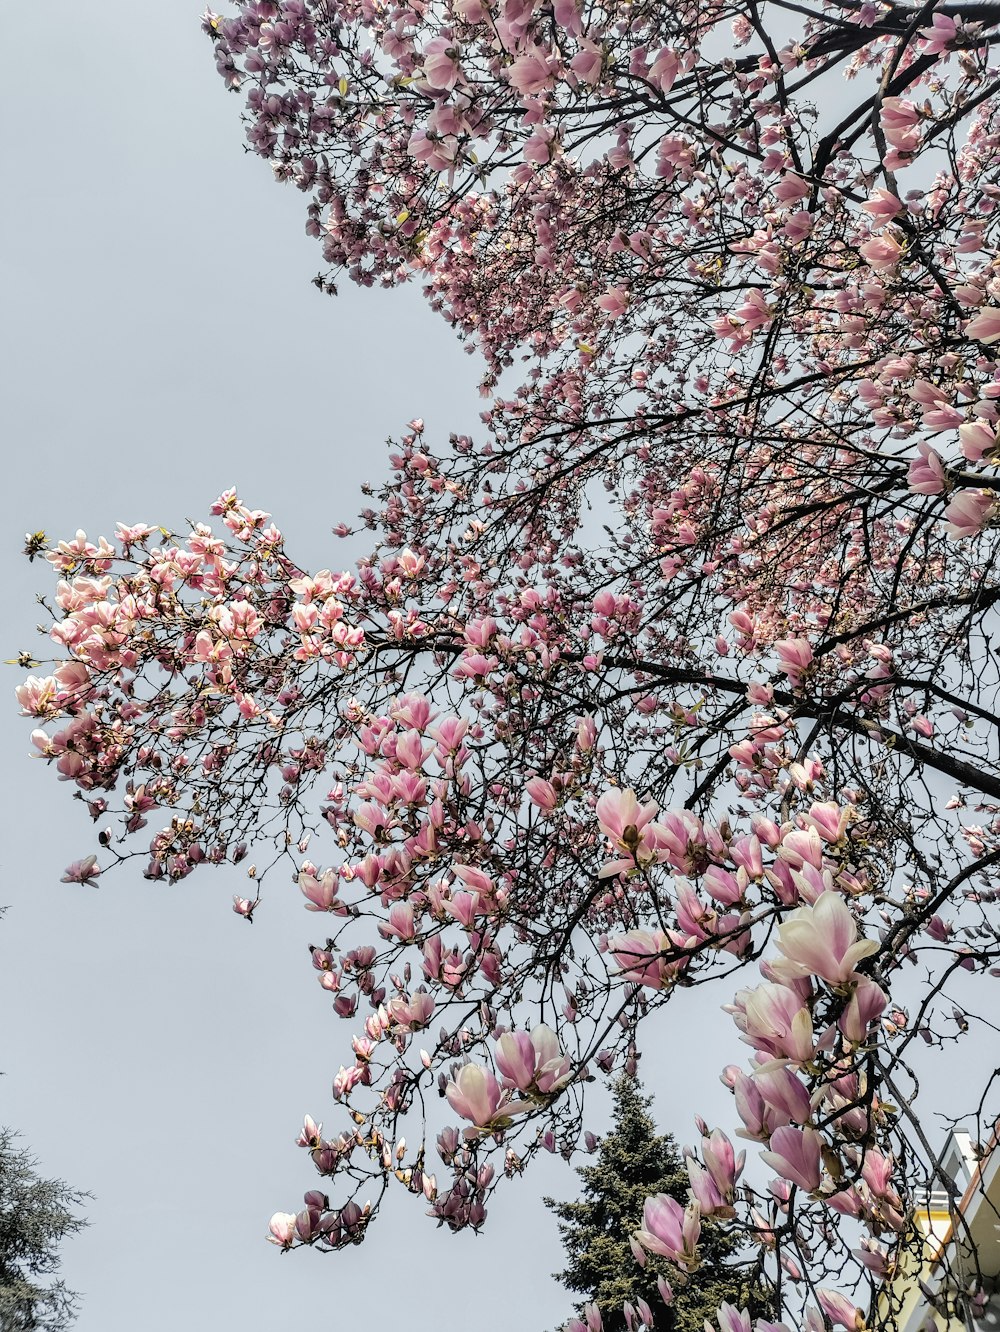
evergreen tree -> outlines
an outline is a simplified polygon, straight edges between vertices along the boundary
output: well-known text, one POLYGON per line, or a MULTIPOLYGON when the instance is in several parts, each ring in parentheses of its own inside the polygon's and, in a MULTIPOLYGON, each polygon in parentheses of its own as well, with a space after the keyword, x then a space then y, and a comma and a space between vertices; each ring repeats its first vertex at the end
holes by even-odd
POLYGON ((628 1239, 641 1225, 645 1198, 662 1192, 687 1205, 689 1182, 683 1159, 671 1134, 658 1135, 649 1112, 650 1102, 635 1079, 623 1075, 614 1086, 614 1126, 601 1142, 595 1162, 576 1169, 583 1183, 583 1198, 577 1201, 558 1202, 546 1197, 545 1204, 559 1219, 559 1229, 569 1264, 555 1279, 584 1298, 575 1306, 579 1315, 588 1301, 600 1305, 605 1332, 627 1332, 622 1303, 645 1299, 653 1312, 655 1332, 703 1332, 704 1319, 714 1320, 720 1302, 726 1300, 738 1307, 749 1307, 754 1317, 767 1315, 767 1299, 746 1270, 723 1265, 737 1256, 738 1241, 710 1219, 702 1220, 701 1267, 682 1285, 665 1262, 650 1255, 643 1269, 635 1260, 628 1239), (672 1284, 674 1304, 665 1306, 657 1291, 657 1278, 662 1272, 672 1284))
MULTIPOLYGON (((27 1149, 16 1146, 16 1132, 0 1126, 0 1332, 62 1332, 75 1321, 77 1297, 60 1279, 43 1285, 59 1268, 58 1246, 65 1236, 75 1234, 88 1223, 73 1213, 89 1195, 71 1189, 61 1181, 41 1179, 36 1172, 37 1162, 27 1149)), ((0 908, 1 919, 7 908, 0 908)))
POLYGON ((70 1189, 61 1181, 41 1179, 36 1172, 37 1163, 26 1149, 17 1146, 15 1132, 0 1128, 0 1332, 60 1332, 74 1321, 77 1296, 60 1280, 43 1284, 59 1267, 58 1246, 64 1237, 82 1229, 86 1222, 73 1214, 86 1195, 70 1189))

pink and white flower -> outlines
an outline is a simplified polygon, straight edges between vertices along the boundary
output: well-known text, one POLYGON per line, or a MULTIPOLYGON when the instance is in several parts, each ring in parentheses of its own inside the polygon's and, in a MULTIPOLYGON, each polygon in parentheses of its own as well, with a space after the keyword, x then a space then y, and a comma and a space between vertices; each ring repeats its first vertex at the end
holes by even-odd
POLYGON ((678 972, 689 963, 686 956, 668 958, 665 954, 674 953, 687 942, 679 936, 659 930, 652 931, 634 930, 608 940, 608 951, 618 965, 620 978, 634 982, 655 990, 666 988, 675 981, 678 972))
POLYGON ((480 1129, 488 1129, 499 1115, 502 1098, 501 1088, 492 1072, 477 1064, 470 1063, 462 1066, 446 1088, 446 1097, 453 1110, 462 1117, 469 1120, 480 1129))
POLYGON ((980 309, 979 313, 966 325, 964 330, 965 336, 989 346, 1000 339, 1000 307, 988 306, 980 309))
POLYGON ((786 960, 773 963, 771 969, 776 975, 790 980, 800 977, 817 976, 834 986, 841 986, 854 979, 857 962, 878 951, 878 941, 859 937, 857 923, 844 899, 834 892, 823 892, 813 905, 804 905, 794 912, 778 927, 776 943, 786 960))
POLYGON ((810 643, 804 638, 798 637, 774 641, 774 648, 778 656, 780 668, 795 687, 799 684, 803 675, 813 662, 813 653, 810 643))
POLYGON ((529 1033, 521 1031, 503 1033, 497 1042, 496 1063, 510 1087, 529 1095, 533 1093, 548 1097, 566 1085, 571 1075, 571 1060, 561 1050, 554 1032, 546 1024, 539 1024, 529 1033))
POLYGON ((692 1267, 696 1264, 698 1242, 701 1230, 700 1209, 697 1203, 692 1203, 685 1209, 673 1198, 665 1194, 659 1194, 646 1199, 643 1210, 643 1226, 635 1232, 636 1241, 648 1252, 666 1257, 681 1267, 692 1267))
POLYGON ((925 441, 921 440, 917 444, 918 456, 910 462, 907 479, 909 490, 913 493, 928 495, 935 495, 940 493, 947 487, 942 459, 936 451, 925 441))
POLYGON ((423 56, 423 70, 426 81, 431 88, 441 91, 452 91, 460 79, 460 69, 458 63, 458 51, 452 43, 444 38, 435 38, 428 43, 423 56))
POLYGON ((965 489, 957 492, 948 505, 943 514, 948 535, 954 540, 978 536, 997 511, 997 502, 992 493, 987 491, 965 489))
POLYGON ((822 1174, 821 1157, 822 1140, 818 1132, 811 1128, 801 1129, 786 1125, 775 1130, 770 1139, 770 1149, 760 1154, 763 1161, 771 1166, 783 1178, 808 1192, 813 1192, 818 1188, 822 1174))

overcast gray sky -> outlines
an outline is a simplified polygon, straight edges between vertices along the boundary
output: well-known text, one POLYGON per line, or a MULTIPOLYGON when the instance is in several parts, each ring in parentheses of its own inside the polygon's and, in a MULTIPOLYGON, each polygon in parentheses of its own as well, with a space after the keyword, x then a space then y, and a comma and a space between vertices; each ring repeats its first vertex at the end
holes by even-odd
MULTIPOLYGON (((419 412, 438 436, 477 424, 476 368, 417 293, 359 292, 345 284, 340 300, 323 299, 309 283, 321 256, 304 234, 303 196, 275 185, 265 164, 243 153, 238 99, 224 92, 193 4, 106 0, 94 7, 56 0, 43 7, 7 6, 3 37, 10 56, 3 84, 5 208, 0 212, 4 389, 0 398, 8 498, 3 512, 4 612, 0 658, 36 647, 34 594, 52 588, 47 569, 18 556, 24 531, 111 533, 116 520, 183 524, 234 483, 251 505, 270 509, 305 567, 339 566, 353 553, 328 530, 360 509, 359 483, 385 475, 385 438, 419 412)), ((492 1207, 489 1235, 452 1237, 424 1217, 421 1201, 389 1209, 367 1245, 343 1255, 280 1254, 263 1240, 271 1211, 295 1206, 318 1179, 294 1141, 304 1111, 333 1122, 329 1086, 349 1034, 316 984, 305 949, 315 932, 294 891, 273 891, 252 929, 229 910, 240 872, 198 875, 173 889, 148 885, 131 866, 92 891, 58 883, 64 865, 94 845, 85 811, 43 765, 27 760, 29 724, 15 715, 16 668, 6 670, 2 903, 12 904, 0 931, 0 1121, 21 1129, 46 1172, 94 1192, 89 1229, 65 1248, 65 1278, 84 1294, 80 1332, 207 1332, 224 1326, 259 1332, 277 1325, 434 1327, 466 1307, 481 1330, 554 1328, 569 1311, 569 1298, 548 1275, 561 1263, 554 1222, 537 1200, 545 1189, 572 1197, 576 1180, 560 1162, 492 1207)))
MULTIPOLYGON (((223 91, 193 2, 51 0, 46 6, 8 6, 4 15, 4 209, 0 212, 4 389, 0 398, 8 498, 3 512, 4 612, 0 658, 35 647, 33 594, 52 587, 46 568, 19 558, 24 531, 110 533, 116 521, 182 524, 234 483, 250 505, 270 509, 303 566, 338 566, 352 554, 328 529, 360 508, 359 483, 385 475, 384 439, 420 413, 433 437, 477 426, 476 368, 414 290, 391 294, 345 288, 339 301, 322 299, 309 284, 320 255, 304 234, 302 196, 274 184, 264 163, 243 154, 238 99, 223 91)), ((308 963, 311 923, 295 892, 270 888, 259 922, 250 929, 229 910, 240 872, 200 873, 175 888, 152 887, 131 866, 91 890, 58 883, 64 865, 93 848, 86 812, 41 764, 27 761, 29 724, 17 717, 12 692, 20 673, 7 670, 2 902, 13 906, 0 929, 0 1121, 21 1129, 47 1172, 94 1191, 89 1230, 66 1247, 65 1277, 85 1294, 79 1332, 164 1332, 339 1325, 427 1328, 460 1318, 484 1332, 554 1328, 569 1312, 569 1298, 548 1276, 562 1261, 553 1220, 537 1200, 544 1190, 572 1197, 576 1180, 558 1161, 493 1204, 487 1235, 453 1237, 433 1227, 418 1201, 389 1209, 366 1246, 343 1255, 280 1255, 263 1241, 270 1212, 295 1206, 317 1179, 294 1141, 303 1112, 334 1122, 328 1089, 349 1032, 333 1017, 308 963)), ((663 1125, 689 1136, 691 1108, 673 1095, 701 1081, 700 1109, 729 1118, 714 1070, 739 1053, 723 1018, 716 1052, 705 1052, 706 1026, 661 1028, 642 1068, 663 1125)))
MULTIPOLYGON (((3 510, 4 611, 0 658, 35 646, 33 594, 52 587, 46 569, 17 556, 25 531, 110 533, 116 520, 183 523, 234 482, 252 505, 271 509, 303 565, 337 565, 351 555, 328 529, 360 508, 359 482, 385 475, 384 439, 419 411, 438 432, 476 424, 475 367, 413 291, 390 296, 347 288, 335 303, 310 287, 320 254, 304 235, 302 195, 275 185, 266 166, 243 153, 238 100, 223 90, 194 3, 103 0, 97 7, 57 0, 43 7, 6 6, 2 239, 3 431, 8 500, 3 510)), ((260 1332, 278 1325, 432 1327, 469 1292, 493 1291, 475 1319, 481 1328, 552 1328, 568 1311, 567 1297, 548 1276, 560 1260, 553 1223, 530 1187, 495 1209, 495 1238, 450 1237, 424 1218, 422 1204, 393 1209, 367 1245, 344 1255, 281 1255, 263 1240, 271 1211, 296 1205, 318 1179, 294 1141, 303 1112, 332 1121, 329 1087, 348 1035, 313 978, 306 949, 314 931, 294 892, 274 891, 252 929, 229 910, 240 874, 200 875, 172 890, 150 886, 130 867, 92 891, 58 884, 65 863, 92 848, 90 821, 50 770, 27 760, 29 725, 14 714, 15 669, 5 667, 8 703, 0 712, 6 756, 1 903, 12 904, 0 931, 0 1120, 21 1129, 47 1172, 94 1191, 89 1230, 66 1247, 65 1277, 84 1294, 80 1332, 205 1332, 225 1326, 260 1332)), ((547 1185, 572 1194, 569 1170, 554 1168, 547 1185)))

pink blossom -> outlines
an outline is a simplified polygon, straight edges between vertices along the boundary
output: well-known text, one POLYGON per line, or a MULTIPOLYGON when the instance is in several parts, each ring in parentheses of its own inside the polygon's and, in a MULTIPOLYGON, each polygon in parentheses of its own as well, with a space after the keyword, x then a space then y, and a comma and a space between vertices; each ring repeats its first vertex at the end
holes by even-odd
POLYGON ((570 68, 582 82, 594 86, 600 83, 603 65, 603 53, 599 47, 589 42, 580 43, 582 48, 570 61, 570 68))
POLYGON ((116 535, 123 548, 145 541, 157 529, 143 523, 131 525, 116 523, 116 535))
POLYGON ((803 240, 811 234, 815 223, 815 218, 807 209, 803 208, 791 213, 787 216, 781 229, 781 234, 786 237, 794 245, 803 240))
POLYGON ((772 964, 772 968, 778 975, 792 979, 798 976, 816 975, 834 986, 842 985, 854 978, 856 963, 878 951, 878 941, 858 937, 857 923, 843 898, 834 892, 823 892, 813 905, 802 906, 785 919, 777 929, 776 944, 786 960, 772 964))
POLYGON ((416 926, 413 905, 407 902, 395 902, 390 907, 387 921, 378 927, 380 932, 385 939, 396 938, 403 942, 411 942, 416 936, 416 926))
POLYGON ((539 1024, 531 1031, 531 1042, 534 1048, 536 1057, 535 1072, 535 1085, 543 1095, 549 1095, 563 1087, 569 1080, 571 1069, 570 1059, 561 1051, 555 1034, 546 1024, 539 1024))
POLYGON ((278 1245, 284 1249, 291 1247, 297 1237, 296 1228, 296 1215, 289 1213, 277 1212, 270 1217, 268 1241, 278 1245))
POLYGON ((888 1002, 886 994, 875 982, 864 977, 853 990, 846 1007, 838 1020, 838 1026, 847 1039, 856 1042, 864 1041, 872 1024, 880 1017, 888 1002))
POLYGON ((948 398, 939 385, 925 379, 917 378, 907 392, 907 397, 924 406, 938 406, 947 403, 948 398))
MULTIPOLYGON (((718 1308, 717 1317, 719 1332, 753 1332, 749 1312, 745 1309, 741 1311, 724 1301, 718 1308)), ((706 1323, 706 1330, 710 1326, 706 1323)))
POLYGON ((669 961, 662 955, 666 952, 675 952, 685 942, 679 938, 675 940, 660 930, 652 931, 635 930, 608 939, 608 951, 617 963, 621 979, 632 981, 656 990, 669 986, 675 980, 677 973, 687 964, 687 958, 682 957, 669 961))
POLYGON ((960 426, 964 420, 964 414, 960 409, 948 402, 935 408, 925 409, 922 415, 923 424, 928 428, 934 430, 954 429, 960 426))
POLYGON ((359 1064, 355 1064, 349 1067, 340 1066, 337 1073, 334 1077, 332 1085, 332 1094, 335 1100, 340 1100, 349 1096, 355 1087, 362 1083, 365 1076, 365 1069, 359 1064))
POLYGON ((680 70, 680 64, 677 54, 672 48, 664 47, 660 51, 648 71, 647 78, 654 86, 658 87, 661 93, 667 93, 673 85, 680 70))
POLYGON ((903 205, 896 195, 885 189, 877 189, 866 202, 861 205, 862 209, 867 212, 879 223, 883 223, 898 215, 903 209, 903 205))
POLYGON ((522 1031, 502 1033, 497 1044, 496 1059, 497 1067, 512 1086, 523 1092, 527 1091, 534 1081, 536 1054, 529 1033, 522 1031))
MULTIPOLYGON (((825 1205, 841 1215, 857 1218, 865 1212, 865 1204, 856 1188, 851 1186, 847 1188, 841 1188, 824 1199, 825 1205)), ((866 1122, 862 1116, 858 1129, 863 1130, 866 1122)))
POLYGON ((811 1061, 814 1055, 814 1036, 811 1016, 796 993, 784 985, 767 982, 751 990, 739 992, 732 1006, 727 1006, 747 1042, 768 1058, 789 1058, 798 1063, 811 1061))
POLYGON ((570 1319, 565 1326, 564 1332, 603 1332, 603 1323, 600 1308, 596 1303, 585 1303, 584 1308, 584 1319, 570 1319))
POLYGON ((29 676, 26 681, 14 690, 23 715, 45 716, 58 710, 57 699, 58 683, 54 676, 41 678, 29 676))
POLYGON ((989 306, 981 308, 978 314, 966 324, 964 331, 965 336, 989 346, 1000 339, 1000 307, 989 306))
POLYGON ((778 850, 780 860, 790 865, 797 871, 809 866, 818 869, 822 867, 824 854, 823 844, 816 826, 810 826, 805 828, 795 829, 785 832, 778 850))
POLYGON ((861 1241, 861 1248, 852 1251, 852 1256, 870 1271, 879 1277, 884 1278, 891 1275, 892 1270, 885 1247, 869 1237, 864 1237, 861 1241))
POLYGON ((778 655, 780 668, 785 674, 793 685, 798 685, 803 672, 807 670, 813 660, 813 653, 810 643, 805 638, 791 638, 776 641, 773 646, 778 655))
POLYGON ((715 911, 702 900, 689 884, 682 881, 677 884, 676 911, 677 920, 682 933, 695 940, 704 940, 716 932, 719 924, 715 911))
POLYGON ((801 177, 791 172, 786 172, 773 190, 774 196, 780 201, 786 203, 794 202, 809 196, 812 186, 801 177))
POLYGON ((408 769, 415 771, 420 769, 433 750, 433 746, 424 743, 419 731, 415 729, 410 729, 397 737, 395 745, 395 758, 408 769))
POLYGON ((909 490, 913 493, 932 495, 941 493, 946 484, 942 460, 935 450, 922 439, 917 445, 919 455, 911 461, 907 476, 909 490))
POLYGON ((749 879, 760 879, 763 874, 763 862, 761 841, 756 832, 752 835, 739 837, 730 844, 729 851, 730 858, 738 866, 738 870, 744 870, 749 879))
POLYGON ((443 910, 470 931, 474 926, 476 917, 479 912, 478 894, 458 891, 452 894, 451 898, 443 903, 443 910))
POLYGON ((501 1103, 501 1090, 495 1076, 488 1070, 477 1064, 470 1063, 462 1066, 446 1088, 446 1096, 453 1110, 463 1118, 468 1119, 478 1128, 488 1129, 498 1114, 501 1103))
POLYGON ((460 76, 458 61, 458 53, 452 43, 444 38, 435 38, 428 43, 423 54, 423 66, 424 76, 430 87, 444 91, 450 91, 455 88, 460 76))
POLYGON ((777 1126, 779 1115, 783 1123, 794 1121, 805 1125, 811 1117, 812 1110, 808 1092, 802 1081, 789 1065, 770 1065, 756 1071, 753 1076, 753 1083, 759 1090, 767 1106, 774 1114, 774 1121, 777 1126))
POLYGON ((97 864, 97 855, 91 855, 70 864, 62 874, 61 883, 91 883, 103 872, 97 864))
POLYGON ((920 36, 924 39, 922 44, 924 54, 940 54, 946 52, 955 42, 958 29, 958 25, 955 19, 945 14, 935 13, 932 18, 932 27, 919 29, 920 36))
POLYGON ((397 996, 389 1002, 388 1012, 394 1026, 400 1030, 414 1031, 427 1026, 434 1014, 435 1006, 433 998, 424 989, 419 989, 409 998, 397 996))
POLYGON ((664 1193, 646 1199, 643 1210, 643 1227, 634 1233, 640 1245, 649 1252, 663 1256, 683 1267, 692 1266, 696 1258, 697 1245, 700 1234, 700 1210, 697 1203, 690 1204, 686 1210, 673 1198, 664 1193))
MULTIPOLYGON (((448 171, 454 166, 458 147, 458 143, 454 136, 439 137, 430 135, 422 130, 415 130, 410 136, 406 148, 415 161, 424 163, 429 169, 437 171, 448 171)), ((466 673, 470 673, 466 667, 462 666, 466 673)))
POLYGON ((919 118, 917 110, 913 103, 905 99, 897 97, 889 97, 882 100, 880 111, 881 126, 886 139, 897 150, 907 153, 913 152, 919 146, 920 138, 919 132, 916 128, 919 118))
POLYGON ((715 1129, 710 1135, 702 1138, 702 1152, 706 1167, 724 1199, 728 1201, 732 1200, 737 1182, 742 1172, 745 1161, 745 1153, 736 1154, 731 1140, 719 1129, 715 1129))
POLYGON ((527 794, 534 805, 544 812, 551 813, 557 806, 557 796, 554 788, 550 782, 538 777, 534 777, 527 782, 525 788, 527 794))
POLYGON ((511 1086, 524 1093, 536 1093, 547 1096, 561 1089, 569 1080, 571 1073, 571 1061, 560 1049, 556 1036, 546 1024, 538 1024, 530 1034, 522 1031, 502 1033, 497 1045, 496 1061, 498 1067, 511 1086))
POLYGON ((861 1312, 853 1303, 837 1292, 819 1288, 816 1292, 816 1297, 828 1319, 835 1327, 840 1326, 851 1332, 858 1332, 865 1327, 865 1321, 861 1312))
POLYGON ((452 672, 455 678, 469 678, 475 680, 485 679, 499 665, 496 657, 466 650, 462 655, 459 663, 452 672))
POLYGON ((861 256, 869 266, 877 272, 889 272, 897 266, 904 252, 903 242, 894 235, 884 232, 861 245, 859 251, 861 256))
POLYGON ((810 823, 827 843, 839 844, 850 821, 851 815, 849 808, 843 808, 834 801, 821 803, 815 801, 811 806, 806 817, 810 823))
POLYGON ((586 753, 591 751, 596 741, 597 729, 593 716, 587 716, 576 719, 576 745, 581 752, 586 753))
POLYGON ((485 902, 493 901, 495 888, 492 878, 478 867, 460 864, 454 864, 451 869, 455 876, 459 879, 485 902))
POLYGON ((517 91, 526 96, 534 96, 544 91, 552 85, 553 81, 552 61, 539 50, 519 55, 506 70, 506 76, 509 82, 517 91))
POLYGON ((550 126, 539 126, 535 131, 525 142, 523 150, 523 157, 526 162, 532 162, 543 165, 552 160, 553 150, 552 146, 555 139, 555 129, 550 126))
POLYGON ((618 848, 634 853, 641 843, 647 841, 641 835, 655 817, 659 807, 655 802, 650 801, 640 805, 632 788, 613 788, 602 795, 596 805, 597 820, 602 831, 618 848))
POLYGON ((745 336, 768 324, 772 318, 772 311, 765 297, 758 289, 754 288, 747 293, 742 303, 735 310, 732 318, 740 322, 740 335, 745 336))
POLYGON ((962 424, 959 428, 960 447, 965 458, 972 463, 997 461, 1000 448, 994 429, 988 421, 978 418, 974 421, 962 424))
POLYGON ((582 31, 582 22, 579 7, 578 0, 553 0, 553 16, 556 22, 571 36, 579 36, 582 31))
POLYGON ((337 897, 339 879, 335 870, 327 869, 320 877, 303 869, 298 876, 298 885, 308 900, 305 905, 308 911, 336 911, 341 904, 337 897))
POLYGON ((702 1216, 717 1216, 722 1213, 732 1215, 732 1208, 728 1207, 719 1189, 710 1172, 689 1156, 685 1163, 689 1179, 691 1196, 698 1204, 702 1216))
POLYGON ((736 876, 716 865, 711 865, 706 868, 703 880, 705 890, 716 901, 728 906, 732 906, 741 901, 747 889, 749 880, 745 869, 741 869, 736 876))
POLYGON ((876 1149, 870 1148, 866 1151, 862 1167, 862 1177, 874 1196, 878 1198, 894 1199, 896 1195, 892 1185, 895 1163, 892 1157, 888 1157, 876 1149))
POLYGON ((629 299, 627 289, 620 287, 614 287, 609 289, 597 299, 597 305, 607 313, 612 320, 621 316, 628 307, 629 299))
POLYGON ((991 519, 996 511, 997 503, 991 492, 965 489, 957 492, 951 500, 944 512, 947 533, 953 540, 977 536, 991 519))
POLYGON ((777 1171, 780 1176, 808 1192, 812 1192, 818 1188, 821 1176, 821 1154, 822 1140, 819 1134, 812 1128, 801 1129, 789 1126, 782 1126, 774 1131, 770 1140, 770 1150, 761 1153, 761 1159, 777 1171))

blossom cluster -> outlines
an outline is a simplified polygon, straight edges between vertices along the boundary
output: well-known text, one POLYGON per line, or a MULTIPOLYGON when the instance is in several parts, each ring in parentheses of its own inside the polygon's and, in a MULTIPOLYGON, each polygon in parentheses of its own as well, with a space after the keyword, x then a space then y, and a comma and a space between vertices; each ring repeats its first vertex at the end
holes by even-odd
MULTIPOLYGON (((203 18, 222 78, 243 95, 249 146, 307 197, 307 226, 331 267, 363 285, 414 280, 482 361, 483 431, 438 445, 416 417, 389 452, 390 477, 360 517, 373 545, 352 574, 300 569, 270 517, 229 490, 184 537, 138 523, 105 540, 27 541, 55 571, 51 665, 17 689, 38 752, 88 805, 101 849, 67 867, 65 880, 83 885, 137 853, 150 881, 181 881, 205 863, 247 864, 237 915, 259 920, 280 865, 320 935, 309 950, 320 993, 352 1030, 331 1088, 343 1129, 329 1136, 308 1116, 298 1140, 329 1188, 271 1221, 275 1244, 341 1247, 364 1237, 389 1186, 399 1185, 452 1230, 484 1225, 491 1192, 542 1153, 590 1150, 589 1082, 639 1065, 646 1018, 689 988, 715 982, 751 1062, 725 1068, 739 1133, 760 1152, 748 1168, 726 1133, 703 1122, 687 1159, 691 1199, 650 1198, 634 1244, 691 1276, 709 1219, 759 1246, 760 1269, 795 1326, 885 1324, 885 1285, 900 1267, 921 1185, 935 1170, 916 1113, 916 1050, 962 1039, 978 1020, 948 987, 996 971, 1000 795, 995 619, 1000 498, 1000 143, 993 69, 1000 21, 972 2, 918 18, 900 5, 809 3, 783 12, 780 33, 754 5, 443 0, 434 6, 354 0, 239 0, 203 18), (867 1310, 834 1289, 851 1270, 867 1288, 867 1310), (750 1177, 760 1165, 775 1175, 762 1193, 750 1177)), ((748 1314, 723 1304, 719 1332, 751 1332, 748 1314)))

